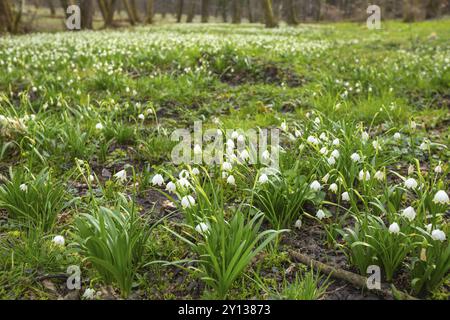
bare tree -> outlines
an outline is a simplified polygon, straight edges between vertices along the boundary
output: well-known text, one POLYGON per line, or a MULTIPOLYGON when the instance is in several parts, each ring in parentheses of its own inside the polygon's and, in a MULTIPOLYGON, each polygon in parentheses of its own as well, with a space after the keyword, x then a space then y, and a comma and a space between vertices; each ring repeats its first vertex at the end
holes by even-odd
POLYGON ((442 4, 442 1, 440 0, 428 0, 426 4, 425 11, 426 9, 426 19, 432 19, 440 16, 442 4))
POLYGON ((146 22, 147 24, 151 24, 153 23, 154 9, 154 0, 147 0, 147 13, 146 22))
POLYGON ((290 25, 296 25, 299 23, 297 17, 296 13, 296 9, 294 5, 294 0, 283 0, 283 11, 284 15, 286 18, 286 22, 290 25))
POLYGON ((207 23, 209 19, 209 4, 210 6, 209 0, 202 0, 201 3, 201 22, 203 23, 207 23))
POLYGON ((236 24, 240 24, 241 23, 242 11, 242 1, 240 0, 232 0, 232 23, 236 24))
POLYGON ((94 4, 92 0, 80 0, 81 21, 81 28, 84 29, 93 29, 93 24, 94 8, 94 4))
POLYGON ((278 25, 274 17, 273 11, 272 8, 272 0, 263 0, 264 12, 265 20, 265 24, 267 28, 274 28, 278 26, 278 25))
POLYGON ((196 5, 197 0, 191 0, 190 5, 186 22, 188 23, 192 23, 194 19, 196 11, 196 5))
POLYGON ((176 15, 177 19, 177 23, 180 23, 182 18, 183 11, 184 5, 184 0, 178 0, 177 5, 176 11, 177 13, 176 15))

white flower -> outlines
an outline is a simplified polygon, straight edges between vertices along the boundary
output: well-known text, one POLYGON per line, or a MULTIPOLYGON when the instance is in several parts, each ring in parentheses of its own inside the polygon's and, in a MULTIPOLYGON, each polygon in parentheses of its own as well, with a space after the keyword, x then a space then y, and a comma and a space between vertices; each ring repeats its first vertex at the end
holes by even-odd
POLYGON ((369 181, 371 177, 369 171, 367 171, 361 170, 358 177, 360 181, 369 181))
POLYGON ((309 136, 307 139, 307 141, 308 143, 316 145, 320 143, 319 142, 318 139, 313 136, 309 136))
POLYGON ((184 209, 189 208, 195 205, 195 200, 192 196, 188 195, 189 196, 184 196, 181 201, 181 204, 184 209))
POLYGON ((424 151, 428 150, 429 147, 429 143, 425 142, 424 142, 420 144, 419 148, 424 151))
POLYGON ((262 159, 266 161, 270 159, 270 154, 268 150, 266 150, 262 153, 261 157, 262 155, 262 159))
POLYGON ((336 193, 338 189, 338 185, 335 183, 334 183, 329 186, 329 190, 334 193, 336 193))
POLYGON ((200 173, 199 169, 197 168, 193 168, 192 170, 192 174, 195 175, 199 175, 200 173))
POLYGON ((237 138, 238 143, 242 144, 243 143, 245 142, 245 137, 243 135, 239 135, 237 138))
POLYGON ((232 140, 233 139, 237 139, 239 135, 237 131, 233 131, 231 135, 232 140))
POLYGON ((411 222, 416 217, 416 213, 413 207, 409 207, 403 210, 402 215, 402 216, 406 218, 411 222))
POLYGON ((353 162, 359 162, 361 159, 358 153, 353 153, 350 157, 353 162))
POLYGON ((235 147, 235 145, 233 141, 234 140, 228 139, 226 143, 227 149, 231 150, 232 151, 235 147))
POLYGON ((444 204, 449 204, 450 202, 449 197, 445 191, 443 190, 439 190, 435 195, 433 199, 434 204, 435 203, 444 204))
POLYGON ((389 233, 394 234, 398 234, 400 232, 400 228, 398 224, 396 223, 392 223, 389 227, 389 233))
POLYGON ((202 223, 204 222, 200 223, 195 227, 195 229, 196 231, 201 234, 204 234, 208 232, 210 227, 207 223, 202 223))
POLYGON ((190 184, 188 180, 188 179, 181 177, 183 178, 180 178, 177 182, 177 183, 180 187, 187 188, 191 185, 190 184))
POLYGON ((318 210, 316 214, 316 217, 320 220, 321 220, 326 217, 326 215, 324 211, 322 210, 318 210))
POLYGON ((409 189, 415 189, 418 185, 417 181, 413 178, 408 178, 404 183, 405 187, 409 189))
POLYGON ((114 175, 115 178, 121 182, 125 182, 127 178, 127 175, 126 170, 122 170, 118 172, 114 175))
POLYGON ((19 187, 21 191, 25 192, 25 194, 28 190, 28 186, 25 184, 21 184, 19 187))
POLYGON ((250 156, 247 150, 243 150, 240 154, 240 158, 245 161, 249 159, 250 157, 250 156))
POLYGON ((310 188, 314 191, 316 191, 316 192, 321 190, 321 188, 322 188, 320 183, 316 180, 314 181, 310 184, 310 188))
POLYGON ((417 127, 417 125, 415 121, 411 121, 410 124, 411 129, 415 130, 417 127))
POLYGON ((59 235, 58 235, 53 238, 52 242, 57 245, 64 246, 65 244, 65 240, 63 236, 59 235))
POLYGON ((280 126, 280 127, 282 131, 286 131, 287 130, 287 126, 286 122, 282 122, 280 126))
POLYGON ((139 114, 138 117, 140 120, 145 120, 145 116, 143 114, 139 114))
POLYGON ((364 143, 365 142, 368 140, 369 140, 369 135, 368 133, 364 131, 363 133, 362 131, 361 137, 364 143))
POLYGON ((91 183, 94 182, 95 178, 93 175, 89 175, 88 179, 90 183, 91 181, 91 183))
POLYGON ((324 155, 325 154, 329 151, 328 150, 326 147, 322 147, 319 152, 324 155))
POLYGON ((380 171, 377 171, 374 176, 375 179, 379 181, 383 181, 385 177, 385 176, 384 172, 380 171))
POLYGON ((302 225, 302 222, 299 218, 295 223, 295 228, 297 229, 301 229, 302 225))
POLYGON ((295 130, 294 134, 296 138, 297 138, 301 137, 302 133, 300 130, 295 130))
POLYGON ((415 169, 414 165, 410 164, 408 167, 408 175, 412 175, 414 173, 415 169))
POLYGON ((327 183, 330 177, 330 174, 328 173, 322 178, 322 182, 325 183, 327 183))
POLYGON ((174 193, 176 191, 176 187, 175 183, 171 182, 169 182, 166 186, 166 191, 168 191, 172 193, 174 193))
POLYGON ((164 179, 161 174, 156 174, 152 179, 152 183, 155 187, 155 185, 162 186, 164 183, 164 179))
POLYGON ((320 118, 318 117, 317 116, 314 120, 315 125, 316 124, 320 124, 321 122, 320 118))
POLYGON ((336 138, 336 139, 333 140, 332 144, 336 146, 339 146, 340 144, 340 140, 336 138))
POLYGON ((332 166, 333 165, 337 162, 336 161, 334 157, 332 155, 331 157, 327 159, 328 164, 332 166))
POLYGON ((224 162, 222 165, 222 169, 226 171, 230 171, 232 170, 232 166, 231 163, 228 162, 224 162))
POLYGON ((373 140, 372 145, 375 150, 381 150, 381 147, 378 141, 374 141, 373 140))
POLYGON ((332 151, 331 156, 337 159, 340 157, 340 153, 339 151, 335 149, 335 150, 332 151))
POLYGON ((201 149, 200 145, 197 144, 195 145, 193 150, 195 155, 203 154, 202 153, 202 147, 201 149))
POLYGON ((97 130, 102 130, 103 128, 103 127, 102 123, 97 123, 95 127, 97 130))
POLYGON ((431 234, 432 224, 429 224, 427 225, 426 226, 426 230, 429 234, 430 232, 431 234))
POLYGON ((325 133, 320 133, 322 134, 318 137, 323 141, 328 141, 328 138, 325 133))
POLYGON ((258 181, 260 184, 264 184, 268 182, 268 180, 269 180, 267 175, 265 174, 261 174, 258 181))
POLYGON ((434 172, 438 174, 442 173, 443 171, 442 167, 439 165, 435 167, 434 172))
POLYGON ((342 193, 341 197, 343 201, 350 201, 350 197, 348 192, 343 192, 345 193, 342 193))
POLYGON ((93 300, 95 298, 95 294, 96 294, 95 290, 91 288, 87 288, 84 292, 82 296, 83 299, 89 300, 93 300))
POLYGON ((444 241, 446 240, 446 234, 442 231, 438 229, 432 231, 431 236, 433 240, 444 241))
POLYGON ((396 140, 400 140, 401 138, 401 134, 398 132, 396 132, 393 136, 394 139, 396 140))
POLYGON ((235 179, 233 175, 230 175, 227 179, 227 183, 231 185, 235 185, 235 179))

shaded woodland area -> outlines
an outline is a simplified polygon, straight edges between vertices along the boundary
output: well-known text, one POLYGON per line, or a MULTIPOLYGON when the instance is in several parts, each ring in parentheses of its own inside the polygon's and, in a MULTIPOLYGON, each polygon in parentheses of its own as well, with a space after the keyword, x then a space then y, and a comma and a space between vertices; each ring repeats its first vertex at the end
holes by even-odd
POLYGON ((220 22, 238 24, 243 22, 254 23, 264 23, 266 27, 273 28, 284 22, 290 25, 296 25, 303 22, 336 21, 364 21, 367 16, 366 10, 369 4, 375 4, 382 7, 382 19, 402 19, 407 22, 437 18, 450 12, 450 0, 405 0, 401 1, 393 0, 376 0, 372 1, 364 0, 0 0, 0 32, 19 33, 33 31, 33 24, 39 18, 62 18, 67 7, 74 4, 79 5, 81 10, 81 23, 83 29, 95 29, 94 20, 99 19, 101 28, 117 27, 126 25, 147 24, 164 21, 173 21, 178 23, 207 22, 220 22))

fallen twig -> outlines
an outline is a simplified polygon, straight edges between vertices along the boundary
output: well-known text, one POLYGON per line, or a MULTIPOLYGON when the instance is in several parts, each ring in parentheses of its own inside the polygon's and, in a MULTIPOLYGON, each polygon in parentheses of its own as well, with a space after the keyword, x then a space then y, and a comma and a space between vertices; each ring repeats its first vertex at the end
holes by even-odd
MULTIPOLYGON (((343 280, 359 288, 364 289, 368 291, 366 278, 354 273, 344 270, 330 266, 315 260, 307 256, 294 251, 290 249, 289 253, 292 258, 296 261, 306 265, 311 266, 315 269, 323 273, 331 276, 337 279, 343 280)), ((406 293, 398 290, 393 286, 390 288, 386 285, 379 290, 374 290, 373 288, 370 292, 387 299, 413 300, 417 300, 417 298, 413 297, 406 293)))

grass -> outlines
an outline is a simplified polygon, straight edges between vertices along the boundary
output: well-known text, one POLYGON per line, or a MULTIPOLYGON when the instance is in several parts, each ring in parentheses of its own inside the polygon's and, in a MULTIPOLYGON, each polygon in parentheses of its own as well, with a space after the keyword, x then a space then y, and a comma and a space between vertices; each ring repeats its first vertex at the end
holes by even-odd
POLYGON ((116 298, 245 298, 320 299, 333 294, 326 279, 310 270, 285 278, 283 272, 290 262, 286 252, 305 247, 304 230, 320 230, 313 243, 345 252, 347 264, 364 275, 368 264, 379 263, 387 279, 406 292, 428 298, 445 296, 445 278, 450 266, 448 258, 448 203, 437 203, 434 198, 439 189, 448 193, 450 142, 448 96, 450 81, 450 19, 407 24, 396 21, 384 21, 382 30, 370 31, 363 24, 347 23, 306 25, 268 30, 257 24, 162 25, 90 32, 42 33, 0 38, 0 266, 0 283, 11 283, 12 292, 0 287, 0 298, 57 298, 64 294, 63 288, 53 292, 34 279, 38 275, 64 272, 73 263, 83 270, 82 291, 89 287, 99 292, 110 285, 116 298), (202 120, 204 128, 234 129, 281 128, 280 172, 269 174, 267 184, 257 183, 265 168, 231 161, 230 171, 218 167, 176 166, 170 160, 175 143, 170 136, 177 127, 192 131, 194 122, 202 120), (209 224, 211 235, 204 237, 194 230, 201 223, 209 224), (403 210, 412 205, 417 215, 411 222, 402 216, 403 210), (406 178, 414 178, 421 187, 411 190, 404 185, 406 178), (151 181, 154 174, 162 174, 165 183, 158 185, 151 181), (64 235, 65 245, 57 246, 52 240, 57 235, 64 235), (397 222, 402 232, 393 235, 388 227, 397 222), (170 212, 162 227, 149 228, 170 212), (395 236, 403 239, 401 248, 394 248, 395 236), (184 207, 182 200, 191 197, 196 203, 184 207), (310 189, 312 181, 320 183, 320 192, 310 189), (164 190, 169 182, 175 183, 176 191, 164 190), (258 283, 249 278, 254 274, 265 279, 258 283), (188 186, 179 176, 186 169, 188 186), (125 198, 126 206, 118 207, 118 199, 125 198), (361 172, 370 174, 371 179, 360 179, 361 172), (358 162, 351 159, 355 152, 362 158, 358 162), (179 279, 181 273, 188 281, 189 285, 179 279), (113 176, 126 170, 128 176, 113 176), (276 241, 266 246, 276 233, 276 241), (278 229, 291 229, 280 234, 278 229), (321 209, 325 217, 316 214, 321 209))

